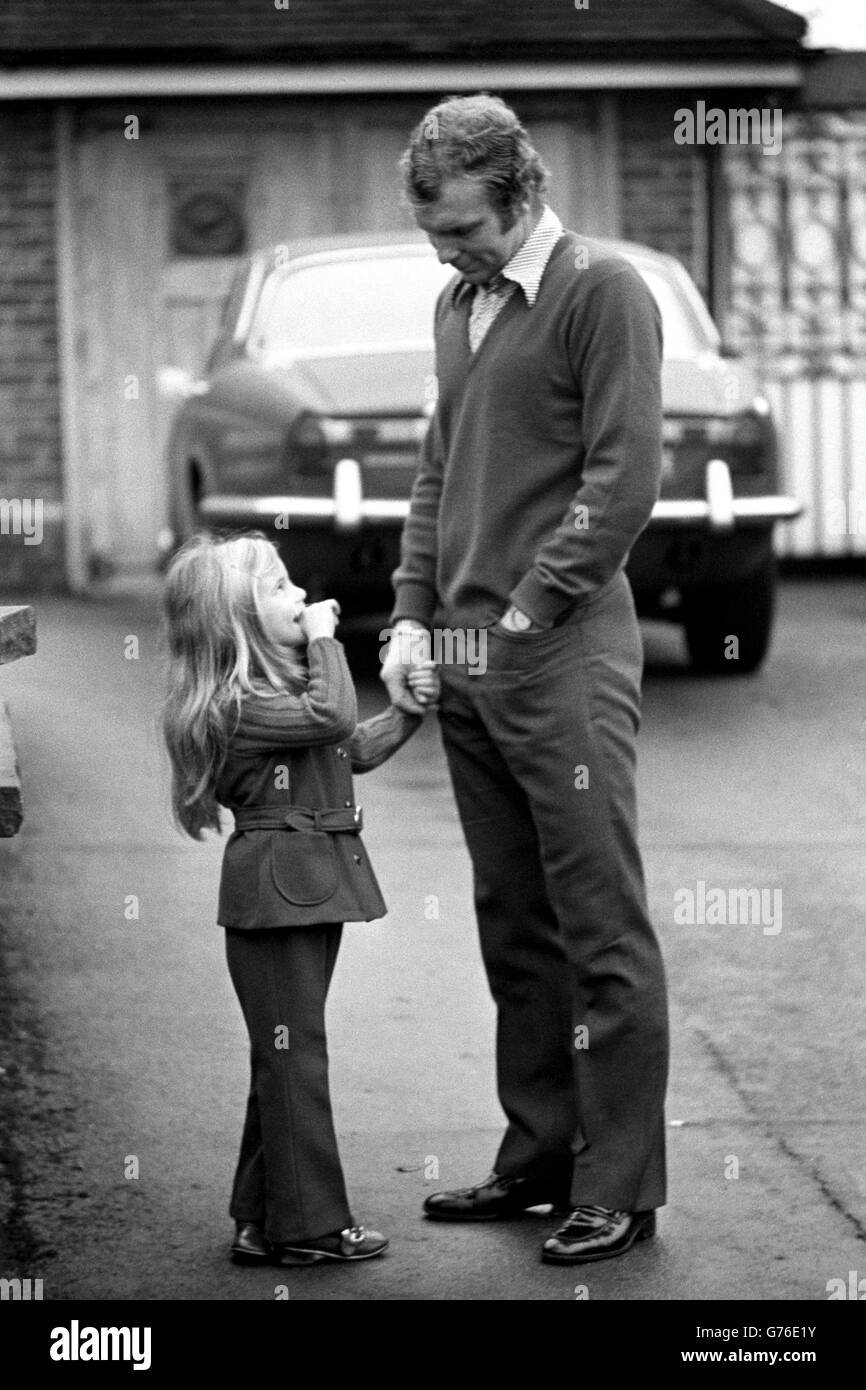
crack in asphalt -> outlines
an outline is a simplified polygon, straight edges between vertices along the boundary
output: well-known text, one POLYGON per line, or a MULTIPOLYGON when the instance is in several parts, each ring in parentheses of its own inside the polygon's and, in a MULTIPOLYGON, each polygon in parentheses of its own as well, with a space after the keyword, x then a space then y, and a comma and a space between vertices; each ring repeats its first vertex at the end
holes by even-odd
POLYGON ((694 1029, 696 1034, 718 1071, 730 1086, 756 1125, 762 1128, 768 1139, 811 1180, 819 1190, 829 1206, 842 1216, 853 1229, 858 1239, 866 1243, 866 1225, 850 1210, 831 1188, 815 1162, 798 1153, 776 1129, 774 1123, 765 1116, 757 1112, 750 1095, 742 1086, 732 1063, 714 1040, 700 1030, 694 1029))

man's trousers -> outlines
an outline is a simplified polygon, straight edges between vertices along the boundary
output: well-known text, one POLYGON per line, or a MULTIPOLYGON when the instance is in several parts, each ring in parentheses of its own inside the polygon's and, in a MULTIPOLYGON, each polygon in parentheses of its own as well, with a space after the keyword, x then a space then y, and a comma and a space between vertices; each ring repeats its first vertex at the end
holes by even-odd
POLYGON ((591 1204, 629 1211, 650 1210, 666 1202, 664 1104, 668 1056, 666 986, 660 950, 649 918, 635 821, 635 737, 640 723, 641 640, 629 584, 623 572, 551 630, 513 636, 487 628, 486 669, 477 675, 465 666, 443 666, 440 724, 461 821, 472 862, 481 950, 497 1012, 498 1095, 509 1122, 494 1167, 500 1175, 540 1177, 557 1192, 570 1189, 572 1206, 591 1204))
POLYGON ((235 1220, 258 1223, 274 1244, 314 1239, 352 1225, 331 1112, 325 1021, 325 1002, 340 943, 343 924, 308 927, 246 930, 226 929, 227 963, 250 1036, 251 1084, 230 1209, 235 1220))

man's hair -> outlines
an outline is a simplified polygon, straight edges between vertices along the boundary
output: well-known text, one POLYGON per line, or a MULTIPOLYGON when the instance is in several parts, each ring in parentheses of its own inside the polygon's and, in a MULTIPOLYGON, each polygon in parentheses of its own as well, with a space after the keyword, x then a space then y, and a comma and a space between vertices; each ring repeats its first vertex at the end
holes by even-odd
POLYGON ((450 96, 430 109, 414 130, 400 162, 408 201, 416 207, 437 202, 446 180, 463 177, 474 179, 485 188, 490 206, 498 213, 502 230, 507 230, 517 217, 519 205, 528 198, 535 205, 547 186, 549 174, 517 116, 500 98, 483 93, 465 97, 450 96))

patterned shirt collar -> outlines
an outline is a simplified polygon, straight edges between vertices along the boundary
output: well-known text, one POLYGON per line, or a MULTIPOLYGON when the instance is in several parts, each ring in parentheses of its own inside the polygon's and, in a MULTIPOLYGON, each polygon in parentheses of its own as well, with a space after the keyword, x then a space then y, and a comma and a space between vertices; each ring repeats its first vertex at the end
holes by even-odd
MULTIPOLYGON (((529 307, 533 306, 537 297, 542 277, 555 245, 564 230, 560 220, 550 207, 545 205, 542 215, 531 233, 498 274, 503 277, 516 283, 522 288, 529 307)), ((464 295, 473 292, 475 287, 469 282, 459 278, 451 295, 455 306, 460 303, 464 295)))

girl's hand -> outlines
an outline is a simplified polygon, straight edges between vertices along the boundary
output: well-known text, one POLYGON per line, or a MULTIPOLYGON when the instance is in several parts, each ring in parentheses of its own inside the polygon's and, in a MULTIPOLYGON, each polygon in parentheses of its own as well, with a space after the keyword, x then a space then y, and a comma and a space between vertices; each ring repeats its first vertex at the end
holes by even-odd
POLYGON ((426 707, 432 706, 439 699, 441 685, 436 663, 433 659, 413 664, 407 675, 407 681, 413 696, 418 703, 426 707))
POLYGON ((309 643, 317 637, 333 637, 337 625, 340 609, 339 605, 335 599, 326 599, 306 606, 297 620, 309 643))

